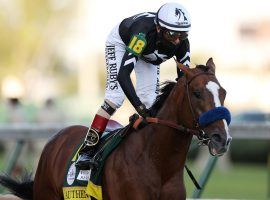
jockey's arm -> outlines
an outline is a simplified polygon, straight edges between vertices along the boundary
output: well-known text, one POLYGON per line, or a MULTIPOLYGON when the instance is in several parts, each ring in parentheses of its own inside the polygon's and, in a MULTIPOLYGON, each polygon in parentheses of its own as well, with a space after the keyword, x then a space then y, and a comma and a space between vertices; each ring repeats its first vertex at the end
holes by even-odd
POLYGON ((135 108, 136 108, 143 104, 142 103, 136 93, 130 77, 130 75, 138 59, 137 56, 133 55, 133 54, 126 51, 123 57, 119 71, 117 78, 118 81, 123 91, 127 97, 130 102, 134 107, 135 108))
MULTIPOLYGON (((176 60, 184 65, 187 65, 185 66, 190 67, 190 45, 188 40, 185 40, 180 47, 176 53, 176 60)), ((177 71, 178 77, 179 78, 183 76, 183 72, 177 67, 177 71)))

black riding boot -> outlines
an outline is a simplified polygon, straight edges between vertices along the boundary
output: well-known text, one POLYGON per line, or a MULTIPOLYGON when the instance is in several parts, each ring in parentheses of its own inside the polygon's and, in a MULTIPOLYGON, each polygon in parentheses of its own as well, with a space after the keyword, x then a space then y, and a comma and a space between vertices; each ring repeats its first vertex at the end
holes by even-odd
POLYGON ((76 167, 82 170, 88 170, 96 165, 96 164, 92 158, 93 158, 95 151, 97 145, 99 141, 99 134, 96 130, 92 129, 90 129, 87 134, 83 145, 79 151, 78 153, 78 157, 75 163, 76 167))

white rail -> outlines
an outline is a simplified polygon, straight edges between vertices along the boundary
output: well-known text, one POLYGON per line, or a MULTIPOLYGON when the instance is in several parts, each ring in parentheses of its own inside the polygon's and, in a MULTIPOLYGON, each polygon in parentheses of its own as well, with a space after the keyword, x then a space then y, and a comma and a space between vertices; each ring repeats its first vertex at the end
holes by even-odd
MULTIPOLYGON (((0 139, 45 139, 50 137, 55 134, 63 128, 64 128, 70 125, 71 124, 11 124, 3 124, 1 125, 0 126, 0 139)), ((240 124, 236 125, 231 125, 230 127, 230 131, 233 138, 234 139, 270 139, 270 124, 240 124)))

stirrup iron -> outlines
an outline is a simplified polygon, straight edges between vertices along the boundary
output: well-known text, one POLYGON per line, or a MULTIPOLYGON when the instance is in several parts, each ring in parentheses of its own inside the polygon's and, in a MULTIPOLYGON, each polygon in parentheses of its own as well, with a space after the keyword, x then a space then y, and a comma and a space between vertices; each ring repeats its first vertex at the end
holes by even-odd
POLYGON ((84 142, 86 146, 93 146, 97 145, 99 141, 99 136, 100 138, 98 131, 92 128, 89 128, 84 142))

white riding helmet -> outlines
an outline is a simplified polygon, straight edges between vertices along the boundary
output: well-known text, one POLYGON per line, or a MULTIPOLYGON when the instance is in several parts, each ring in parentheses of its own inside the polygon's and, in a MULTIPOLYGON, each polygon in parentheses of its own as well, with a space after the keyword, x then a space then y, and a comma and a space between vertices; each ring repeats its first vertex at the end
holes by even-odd
POLYGON ((191 25, 190 16, 186 9, 181 5, 177 3, 168 3, 161 6, 156 15, 156 19, 155 20, 156 24, 162 27, 172 31, 181 32, 186 32, 190 31, 191 25))

